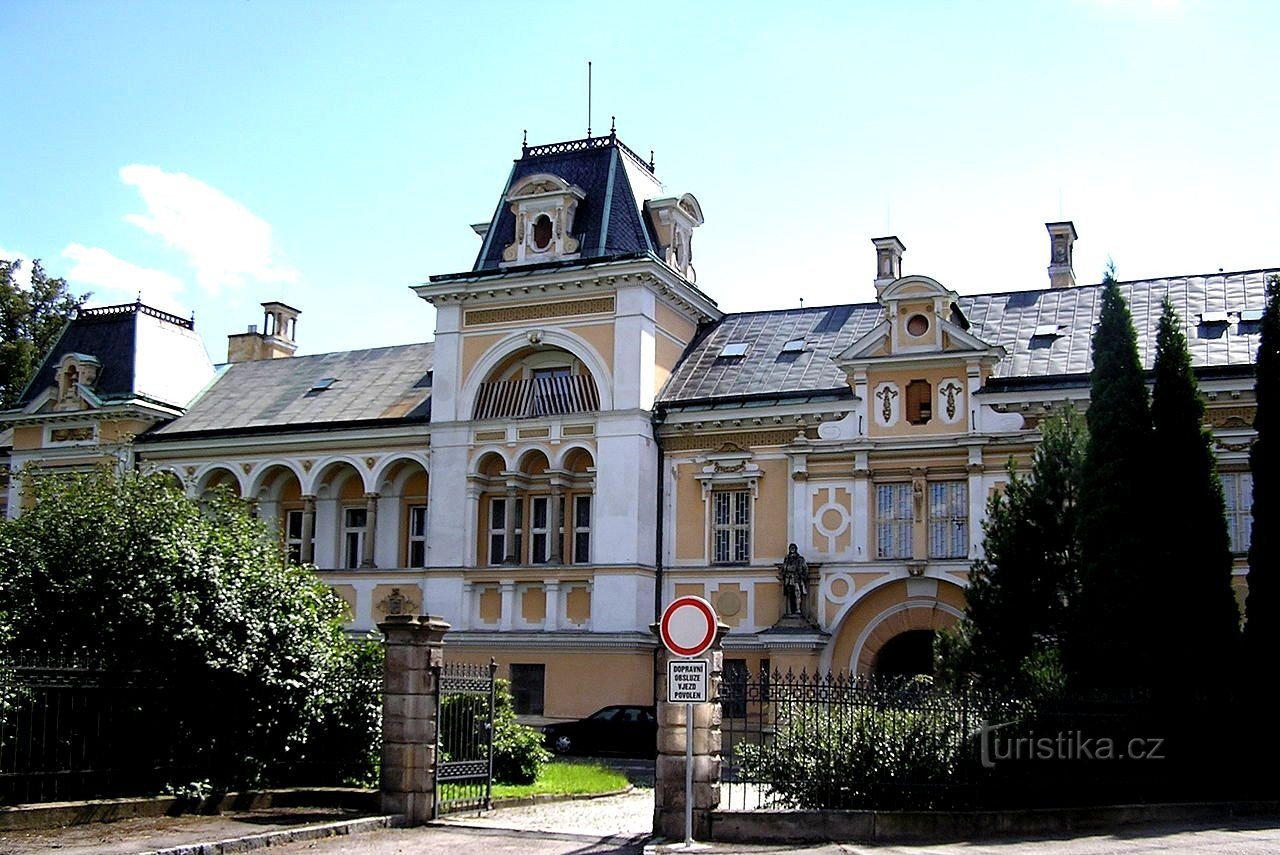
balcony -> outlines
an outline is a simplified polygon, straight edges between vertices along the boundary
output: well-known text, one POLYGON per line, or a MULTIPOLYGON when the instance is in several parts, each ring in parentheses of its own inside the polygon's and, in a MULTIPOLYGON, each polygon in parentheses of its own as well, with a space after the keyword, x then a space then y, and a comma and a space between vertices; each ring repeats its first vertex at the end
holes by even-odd
POLYGON ((473 414, 474 420, 495 419, 519 419, 554 416, 599 410, 599 395, 590 375, 568 375, 483 383, 479 388, 473 414))

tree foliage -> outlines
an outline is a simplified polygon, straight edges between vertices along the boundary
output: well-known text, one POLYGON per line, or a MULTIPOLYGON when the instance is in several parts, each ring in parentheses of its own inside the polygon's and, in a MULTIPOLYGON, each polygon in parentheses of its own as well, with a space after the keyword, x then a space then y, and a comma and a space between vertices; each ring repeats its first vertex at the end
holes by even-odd
POLYGON ((19 518, 0 524, 0 612, 9 614, 11 650, 87 649, 120 669, 142 674, 161 687, 155 712, 156 744, 168 747, 174 784, 206 779, 215 789, 257 783, 296 754, 334 706, 327 687, 360 656, 343 632, 344 603, 310 571, 288 565, 278 544, 239 498, 218 492, 202 503, 189 499, 164 474, 117 474, 104 469, 85 474, 24 475, 25 487, 35 501, 19 518))
POLYGON ((1061 682, 1060 649, 1078 589, 1079 554, 1076 531, 1079 486, 1083 464, 1085 433, 1082 417, 1070 408, 1047 419, 1042 426, 1043 439, 1034 452, 1029 475, 1019 475, 1010 464, 1008 485, 988 500, 984 531, 983 557, 974 563, 966 596, 966 618, 953 633, 940 636, 940 663, 942 675, 958 683, 974 680, 984 687, 1034 695, 1053 692, 1061 682))
POLYGON ((1253 479, 1252 526, 1249 565, 1245 636, 1252 662, 1257 667, 1272 668, 1280 651, 1280 544, 1277 539, 1280 535, 1280 277, 1272 276, 1268 282, 1267 305, 1262 319, 1261 339, 1256 362, 1256 414, 1254 422, 1256 437, 1250 451, 1250 467, 1253 479))
POLYGON ((39 367, 41 359, 51 350, 62 330, 88 295, 75 296, 69 289, 64 279, 47 277, 39 260, 31 261, 30 289, 18 284, 18 265, 23 262, 0 260, 0 409, 12 408, 39 367))
POLYGON ((1158 330, 1151 409, 1154 468, 1148 473, 1153 483, 1154 512, 1161 525, 1150 561, 1159 567, 1158 601, 1153 608, 1176 622, 1177 631, 1162 635, 1163 652, 1159 659, 1167 671, 1160 677, 1166 690, 1181 684, 1205 688, 1226 683, 1239 651, 1239 611, 1231 583, 1233 561, 1225 513, 1225 504, 1212 447, 1212 438, 1204 422, 1204 408, 1179 318, 1166 297, 1158 330))
MULTIPOLYGON (((1065 652, 1067 671, 1074 683, 1095 687, 1130 687, 1141 684, 1150 676, 1157 645, 1154 637, 1157 619, 1147 600, 1156 582, 1153 565, 1150 474, 1157 463, 1151 456, 1151 421, 1146 386, 1129 309, 1114 280, 1104 287, 1099 325, 1092 342, 1093 369, 1090 376, 1090 401, 1087 413, 1088 437, 1080 495, 1079 537, 1081 568, 1079 605, 1065 652)), ((1176 465, 1176 461, 1160 461, 1161 465, 1176 465)))

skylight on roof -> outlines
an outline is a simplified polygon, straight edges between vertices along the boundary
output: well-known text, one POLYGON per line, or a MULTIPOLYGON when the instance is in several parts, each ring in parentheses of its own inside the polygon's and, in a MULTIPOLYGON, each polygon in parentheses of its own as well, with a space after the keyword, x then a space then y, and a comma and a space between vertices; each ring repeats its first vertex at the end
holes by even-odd
POLYGON ((309 391, 315 392, 327 390, 336 382, 336 378, 328 377, 318 379, 314 382, 309 391))
POLYGON ((1061 326, 1058 324, 1041 324, 1036 326, 1032 334, 1032 338, 1041 337, 1057 337, 1062 335, 1061 326))
POLYGON ((743 357, 747 353, 748 347, 748 343, 742 342, 732 342, 724 345, 717 358, 732 358, 743 357))
POLYGON ((1225 311, 1207 311, 1200 314, 1200 323, 1205 324, 1225 324, 1229 322, 1229 313, 1225 311))
POLYGON ((803 352, 805 345, 805 338, 796 338, 787 341, 782 348, 781 353, 796 353, 803 352))

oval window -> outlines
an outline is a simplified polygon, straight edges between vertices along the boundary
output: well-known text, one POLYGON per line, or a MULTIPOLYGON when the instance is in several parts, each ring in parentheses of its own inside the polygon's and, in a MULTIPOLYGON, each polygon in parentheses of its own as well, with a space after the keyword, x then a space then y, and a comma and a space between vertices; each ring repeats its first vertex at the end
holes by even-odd
POLYGON ((929 320, 923 315, 919 314, 915 314, 908 319, 906 326, 908 333, 913 336, 918 337, 925 335, 929 329, 929 320))
POLYGON ((533 243, 535 248, 539 250, 544 250, 550 245, 552 238, 552 223, 548 215, 542 214, 535 220, 533 228, 533 243))

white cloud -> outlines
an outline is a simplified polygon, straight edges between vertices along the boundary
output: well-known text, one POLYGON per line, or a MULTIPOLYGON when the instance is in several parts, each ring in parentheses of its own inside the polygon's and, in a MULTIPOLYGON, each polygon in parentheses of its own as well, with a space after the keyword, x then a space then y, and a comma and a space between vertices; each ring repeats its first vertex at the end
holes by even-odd
POLYGON ((186 314, 188 310, 177 295, 185 288, 179 278, 167 272, 141 267, 118 258, 105 249, 71 243, 61 253, 74 264, 64 276, 69 281, 87 285, 95 289, 95 302, 131 302, 140 295, 143 302, 154 307, 179 314, 186 314))
POLYGON ((225 286, 242 286, 247 278, 263 282, 293 282, 297 280, 297 272, 278 260, 278 250, 273 243, 271 226, 238 202, 199 180, 183 173, 168 173, 155 166, 133 164, 120 169, 121 181, 137 188, 147 208, 147 214, 127 214, 126 221, 164 239, 166 243, 187 255, 201 287, 215 294, 225 286))
POLYGON ((22 290, 30 290, 31 267, 32 261, 30 257, 23 253, 0 247, 0 260, 15 262, 15 266, 11 271, 11 277, 22 290))

